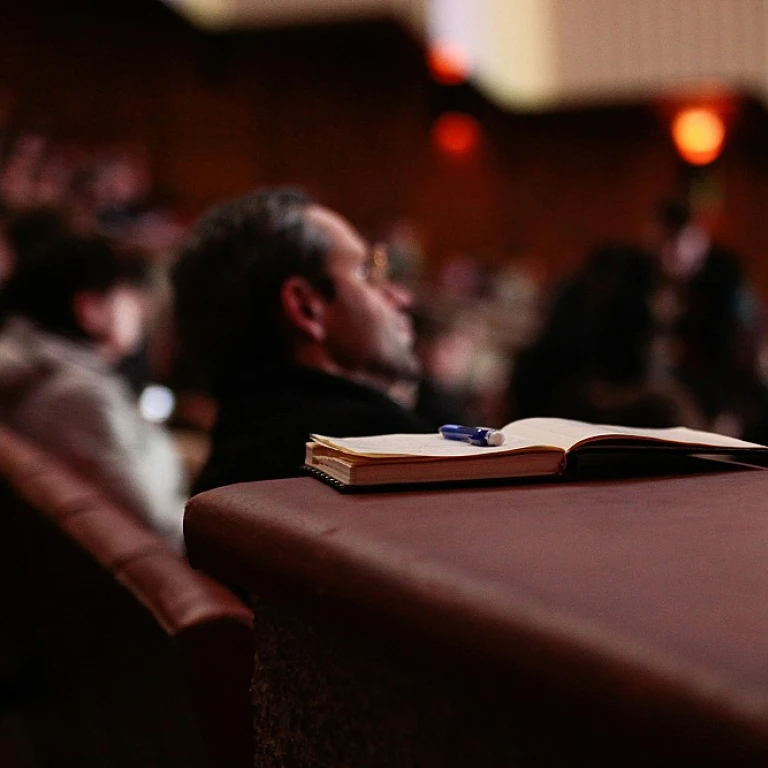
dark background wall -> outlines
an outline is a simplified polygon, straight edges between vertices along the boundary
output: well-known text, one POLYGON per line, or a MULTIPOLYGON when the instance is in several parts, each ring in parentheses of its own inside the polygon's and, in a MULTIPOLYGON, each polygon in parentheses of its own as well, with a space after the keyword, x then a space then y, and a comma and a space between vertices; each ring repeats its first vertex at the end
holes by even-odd
MULTIPOLYGON (((418 223, 433 264, 455 251, 470 250, 490 260, 531 254, 553 278, 574 266, 592 244, 606 237, 640 239, 655 199, 678 191, 686 182, 686 170, 676 158, 662 114, 651 104, 615 105, 537 115, 503 113, 468 87, 445 91, 430 82, 420 43, 392 22, 209 34, 195 30, 157 0, 69 0, 31 0, 4 4, 0 17, 0 85, 13 93, 15 124, 89 142, 124 141, 147 148, 158 188, 167 200, 190 218, 216 199, 265 183, 300 183, 366 229, 377 230, 401 216, 418 223), (476 155, 458 162, 433 150, 428 129, 437 109, 456 105, 472 109, 484 125, 483 143, 476 155)), ((723 154, 707 176, 723 198, 717 231, 725 242, 740 251, 760 291, 768 298, 764 211, 768 190, 768 118, 761 106, 747 100, 723 154)))

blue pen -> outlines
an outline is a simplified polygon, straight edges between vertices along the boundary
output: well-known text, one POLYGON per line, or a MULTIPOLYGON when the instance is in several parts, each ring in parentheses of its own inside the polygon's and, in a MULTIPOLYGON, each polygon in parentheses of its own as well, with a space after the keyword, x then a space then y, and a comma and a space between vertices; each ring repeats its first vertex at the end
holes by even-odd
POLYGON ((439 431, 443 438, 453 440, 466 442, 472 445, 488 447, 502 445, 504 441, 504 434, 500 431, 485 427, 471 427, 452 424, 440 426, 439 431))

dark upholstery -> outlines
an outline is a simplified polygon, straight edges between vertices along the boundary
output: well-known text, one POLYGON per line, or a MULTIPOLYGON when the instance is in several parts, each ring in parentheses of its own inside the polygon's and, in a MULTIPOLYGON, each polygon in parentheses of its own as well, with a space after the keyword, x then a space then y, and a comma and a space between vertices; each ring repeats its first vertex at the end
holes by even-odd
POLYGON ((253 750, 249 706, 250 671, 253 663, 252 612, 225 587, 195 570, 158 537, 53 458, 6 429, 0 427, 0 602, 9 607, 0 623, 0 668, 4 710, 25 723, 35 758, 41 765, 89 767, 251 766, 253 750))

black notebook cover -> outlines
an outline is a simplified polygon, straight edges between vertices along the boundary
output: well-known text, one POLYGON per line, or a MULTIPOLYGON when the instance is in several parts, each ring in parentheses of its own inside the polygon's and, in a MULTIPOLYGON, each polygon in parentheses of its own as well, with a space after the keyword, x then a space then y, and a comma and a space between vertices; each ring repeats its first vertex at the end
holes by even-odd
POLYGON ((765 469, 768 457, 747 452, 729 451, 728 456, 711 454, 701 455, 683 453, 673 450, 634 451, 627 449, 621 451, 595 450, 584 451, 569 456, 565 472, 549 475, 424 482, 412 482, 362 485, 350 485, 336 479, 317 468, 305 464, 302 468, 305 473, 325 483, 341 493, 377 493, 474 487, 527 485, 564 482, 610 480, 677 475, 708 474, 716 472, 748 471, 765 469), (633 460, 627 461, 631 453, 633 460))

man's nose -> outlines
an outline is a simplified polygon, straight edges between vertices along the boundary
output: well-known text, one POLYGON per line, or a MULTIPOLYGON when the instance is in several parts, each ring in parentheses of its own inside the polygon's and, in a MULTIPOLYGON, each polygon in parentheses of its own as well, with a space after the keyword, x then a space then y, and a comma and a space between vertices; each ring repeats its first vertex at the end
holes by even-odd
POLYGON ((394 306, 400 309, 406 309, 412 306, 414 299, 413 293, 409 289, 402 285, 394 282, 388 281, 384 287, 385 294, 394 306))

